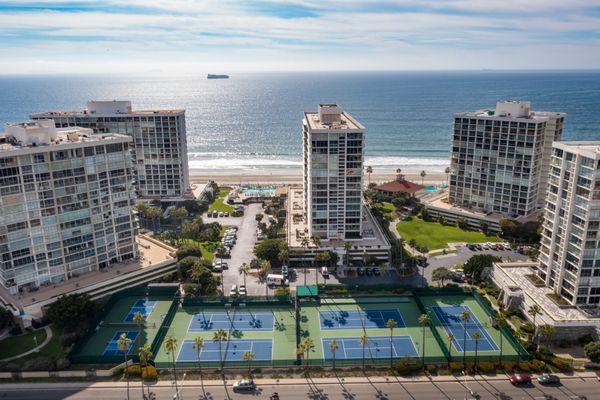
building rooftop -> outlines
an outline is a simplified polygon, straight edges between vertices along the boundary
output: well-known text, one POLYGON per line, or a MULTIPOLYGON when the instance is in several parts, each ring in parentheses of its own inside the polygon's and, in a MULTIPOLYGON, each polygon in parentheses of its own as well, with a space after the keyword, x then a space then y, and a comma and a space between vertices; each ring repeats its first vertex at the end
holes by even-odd
POLYGON ((67 128, 55 128, 53 120, 39 120, 13 124, 5 124, 5 133, 0 133, 0 153, 25 149, 35 149, 45 146, 62 146, 71 145, 79 143, 86 143, 95 144, 106 141, 127 142, 132 140, 130 136, 118 134, 94 134, 92 130, 88 128, 73 127, 67 128))
POLYGON ((147 110, 132 110, 131 101, 121 101, 113 100, 103 101, 93 100, 89 102, 88 100, 86 109, 78 111, 50 111, 32 114, 31 117, 35 119, 42 118, 78 116, 121 116, 125 115, 134 116, 165 115, 175 115, 185 113, 185 110, 181 109, 147 110))
POLYGON ((340 106, 336 104, 319 104, 317 112, 305 112, 305 119, 311 130, 364 130, 364 127, 350 115, 342 111, 340 106))
POLYGON ((396 180, 385 183, 374 187, 375 190, 379 190, 387 192, 396 193, 406 193, 413 194, 425 188, 426 187, 403 179, 396 179, 396 180))
POLYGON ((562 142, 554 142, 554 146, 567 149, 571 151, 578 151, 590 153, 595 153, 600 154, 600 141, 566 141, 562 142))
POLYGON ((540 111, 531 111, 531 103, 528 101, 501 101, 496 104, 496 109, 480 109, 472 111, 460 112, 452 114, 454 118, 478 118, 501 119, 524 120, 543 121, 552 116, 557 117, 564 117, 567 113, 540 111))

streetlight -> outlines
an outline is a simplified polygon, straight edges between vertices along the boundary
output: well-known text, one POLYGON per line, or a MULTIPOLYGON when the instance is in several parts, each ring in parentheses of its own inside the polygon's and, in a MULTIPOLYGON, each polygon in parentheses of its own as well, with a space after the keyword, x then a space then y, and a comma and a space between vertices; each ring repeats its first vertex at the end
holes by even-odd
POLYGON ((176 392, 174 396, 173 395, 173 400, 183 400, 182 391, 184 382, 186 375, 186 373, 184 373, 181 381, 179 387, 176 387, 176 392))
POLYGON ((475 392, 470 388, 468 387, 467 382, 467 375, 465 371, 462 371, 462 372, 464 376, 464 384, 466 392, 465 393, 465 400, 468 400, 469 398, 469 394, 473 397, 477 397, 475 392))

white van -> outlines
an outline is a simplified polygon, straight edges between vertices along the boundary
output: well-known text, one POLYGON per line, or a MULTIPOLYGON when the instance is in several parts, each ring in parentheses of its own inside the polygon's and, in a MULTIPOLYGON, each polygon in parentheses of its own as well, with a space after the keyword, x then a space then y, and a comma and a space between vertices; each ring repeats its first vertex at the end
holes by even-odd
POLYGON ((268 274, 266 280, 266 284, 269 286, 286 286, 290 283, 289 282, 283 275, 277 274, 268 274))

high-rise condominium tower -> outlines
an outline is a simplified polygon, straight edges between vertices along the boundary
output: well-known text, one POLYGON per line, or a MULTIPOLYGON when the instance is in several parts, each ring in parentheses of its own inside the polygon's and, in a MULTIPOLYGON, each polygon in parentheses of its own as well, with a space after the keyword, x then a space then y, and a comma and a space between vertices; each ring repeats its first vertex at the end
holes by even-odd
POLYGON ((83 273, 105 267, 111 264, 136 257, 138 253, 135 238, 137 223, 131 207, 134 202, 135 194, 132 184, 133 178, 129 136, 114 134, 93 134, 92 129, 80 128, 56 129, 53 120, 40 120, 35 122, 7 125, 4 133, 0 136, 0 283, 15 295, 20 288, 60 282, 83 273))
POLYGON ((308 223, 309 236, 318 236, 323 239, 347 239, 360 238, 362 234, 362 200, 363 188, 362 184, 364 136, 364 128, 361 124, 335 104, 320 104, 317 112, 305 112, 302 125, 303 141, 303 178, 305 211, 308 223))
POLYGON ((513 101, 497 102, 495 110, 481 110, 453 114, 453 132, 449 202, 454 205, 490 213, 497 213, 509 217, 517 217, 528 216, 543 206, 546 191, 551 152, 553 141, 561 140, 565 113, 531 111, 531 102, 513 101))
POLYGON ((550 166, 549 185, 546 201, 539 259, 539 275, 554 291, 572 304, 600 304, 600 142, 554 142, 550 166))
POLYGON ((78 126, 92 129, 96 133, 117 133, 131 136, 133 140, 132 152, 136 177, 136 188, 141 199, 179 199, 184 197, 189 188, 189 178, 186 135, 185 110, 158 110, 138 111, 132 110, 131 101, 88 101, 86 110, 77 111, 45 112, 31 115, 31 119, 54 119, 57 127, 65 127, 78 126))

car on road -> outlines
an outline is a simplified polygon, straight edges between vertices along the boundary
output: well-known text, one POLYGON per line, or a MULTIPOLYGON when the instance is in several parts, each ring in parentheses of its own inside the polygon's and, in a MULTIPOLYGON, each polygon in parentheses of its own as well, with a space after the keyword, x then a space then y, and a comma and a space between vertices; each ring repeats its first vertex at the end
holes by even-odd
POLYGON ((376 276, 380 276, 381 274, 381 272, 379 268, 375 267, 374 269, 373 267, 373 274, 376 276))
POLYGON ((530 375, 526 374, 514 374, 509 376, 509 380, 511 384, 516 385, 527 384, 531 384, 532 379, 530 375))
POLYGON ((251 391, 255 390, 256 386, 252 379, 243 379, 236 381, 233 385, 233 390, 234 392, 241 391, 251 391))
POLYGON ((537 379, 537 381, 541 384, 556 384, 560 383, 560 379, 558 376, 549 374, 541 374, 537 379))

